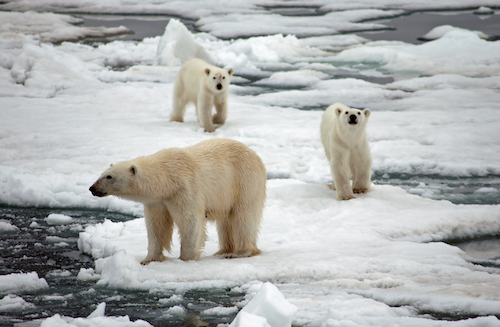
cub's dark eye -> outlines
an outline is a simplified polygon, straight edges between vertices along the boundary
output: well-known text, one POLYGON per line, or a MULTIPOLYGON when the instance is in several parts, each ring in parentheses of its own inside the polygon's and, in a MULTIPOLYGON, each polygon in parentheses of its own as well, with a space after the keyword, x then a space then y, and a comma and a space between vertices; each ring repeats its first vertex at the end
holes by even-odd
POLYGON ((359 115, 362 113, 358 112, 358 116, 359 115))
POLYGON ((223 79, 227 78, 225 77, 224 75, 223 79))
POLYGON ((107 179, 112 179, 112 176, 111 175, 107 175, 106 178, 107 179))
POLYGON ((347 115, 350 113, 348 112, 344 113, 347 115))
POLYGON ((216 78, 217 77, 213 77, 214 81, 216 78))

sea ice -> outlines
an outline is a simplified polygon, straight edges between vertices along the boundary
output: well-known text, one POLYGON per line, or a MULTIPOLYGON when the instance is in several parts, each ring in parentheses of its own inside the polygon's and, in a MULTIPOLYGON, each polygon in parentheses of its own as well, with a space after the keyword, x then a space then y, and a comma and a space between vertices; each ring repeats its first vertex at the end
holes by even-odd
MULTIPOLYGON (((320 111, 296 110, 300 108, 323 109, 337 100, 355 108, 369 107, 373 111, 367 130, 374 163, 373 171, 381 176, 405 176, 411 180, 424 176, 445 180, 499 177, 500 172, 499 41, 487 41, 468 30, 450 30, 436 40, 419 45, 385 41, 371 42, 355 37, 320 36, 302 39, 294 35, 278 34, 223 41, 210 34, 188 34, 179 23, 172 23, 172 38, 159 53, 164 54, 169 44, 185 56, 197 54, 200 45, 220 66, 234 65, 240 85, 231 85, 229 119, 210 136, 200 130, 193 108, 188 108, 184 125, 168 122, 174 80, 181 61, 171 66, 153 66, 162 36, 148 38, 140 42, 117 41, 95 46, 67 43, 53 45, 40 41, 40 34, 24 36, 20 14, 1 12, 16 21, 13 29, 0 35, 0 202, 5 205, 64 208, 91 208, 129 213, 138 217, 128 222, 106 222, 86 227, 78 240, 79 249, 95 258, 95 270, 80 270, 79 280, 98 279, 98 286, 139 289, 175 289, 177 295, 190 288, 239 287, 248 293, 255 281, 274 283, 287 300, 298 308, 293 320, 295 325, 335 326, 348 325, 498 326, 500 284, 499 269, 472 264, 464 251, 442 241, 493 235, 500 231, 499 205, 457 205, 413 195, 396 186, 373 185, 373 191, 346 202, 334 201, 335 193, 325 185, 331 181, 329 167, 319 140, 320 111), (140 266, 148 248, 142 205, 112 197, 95 199, 87 189, 110 163, 153 153, 162 148, 188 146, 213 137, 233 138, 245 143, 258 153, 268 170, 267 201, 259 243, 263 253, 252 258, 224 260, 211 256, 218 250, 216 226, 208 225, 208 238, 202 259, 193 263, 179 260, 179 241, 175 237, 172 251, 165 262, 140 266), (308 78, 302 89, 269 90, 251 84, 262 77, 277 85, 291 79, 308 78), (430 319, 424 312, 482 317, 446 322, 430 319), (380 85, 358 77, 391 77, 397 81, 380 85), (339 52, 330 52, 329 42, 349 48, 339 52), (354 78, 335 78, 348 73, 354 78)), ((194 1, 179 10, 178 2, 130 1, 117 7, 115 1, 67 1, 64 8, 52 1, 17 0, 0 5, 1 10, 59 8, 61 13, 76 10, 91 12, 174 12, 198 19, 219 11, 208 1, 194 1)), ((340 17, 344 23, 328 22, 326 29, 352 29, 377 24, 352 22, 357 18, 370 19, 400 12, 387 9, 458 8, 478 6, 477 0, 445 1, 367 1, 331 2, 326 0, 317 2, 320 11, 377 7, 379 11, 335 12, 326 17, 340 17)), ((206 31, 221 31, 225 23, 236 28, 226 33, 246 33, 275 16, 250 1, 234 1, 220 8, 221 13, 198 22, 206 31), (252 17, 251 25, 242 25, 252 17)), ((47 282, 34 273, 0 276, 0 291, 6 295, 48 289, 47 282)), ((100 326, 149 324, 100 315, 93 318, 70 318, 56 315, 44 321, 45 326, 75 324, 100 326)), ((297 20, 309 35, 325 30, 313 17, 297 20)), ((293 22, 290 18, 277 20, 267 28, 283 30, 293 22)), ((55 16, 30 15, 39 27, 47 17, 55 23, 55 16)), ((495 191, 487 185, 476 193, 495 191)), ((481 1, 482 5, 493 6, 493 1, 481 1)), ((47 33, 55 35, 57 27, 50 28, 47 33)))

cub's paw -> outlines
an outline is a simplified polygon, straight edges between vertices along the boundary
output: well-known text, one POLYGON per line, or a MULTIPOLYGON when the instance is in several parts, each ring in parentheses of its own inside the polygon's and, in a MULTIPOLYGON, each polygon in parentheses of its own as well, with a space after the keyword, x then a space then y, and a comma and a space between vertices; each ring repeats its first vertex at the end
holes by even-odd
POLYGON ((337 194, 337 200, 341 201, 348 200, 355 198, 353 194, 337 194))
POLYGON ((222 118, 216 114, 216 115, 213 116, 212 120, 214 124, 223 124, 225 123, 225 119, 222 118))
POLYGON ((369 188, 361 187, 355 187, 357 188, 353 188, 353 193, 359 194, 363 194, 368 192, 369 190, 369 188))

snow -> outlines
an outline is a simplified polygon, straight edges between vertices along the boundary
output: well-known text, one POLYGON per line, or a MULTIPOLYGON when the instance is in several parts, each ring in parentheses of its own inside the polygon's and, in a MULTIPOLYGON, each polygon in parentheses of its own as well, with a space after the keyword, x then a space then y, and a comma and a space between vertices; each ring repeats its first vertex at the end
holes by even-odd
MULTIPOLYGON (((246 292, 249 303, 267 281, 275 285, 286 301, 298 309, 292 321, 295 326, 400 326, 499 326, 500 276, 497 269, 473 264, 465 251, 442 241, 500 234, 499 205, 459 205, 437 200, 419 184, 409 193, 396 186, 373 185, 373 191, 342 203, 326 185, 332 178, 319 138, 320 110, 296 110, 304 108, 322 109, 338 101, 357 108, 369 107, 373 111, 367 129, 375 173, 430 177, 439 179, 496 178, 500 175, 500 41, 485 41, 472 31, 455 29, 440 32, 438 39, 419 45, 387 41, 370 42, 364 38, 330 33, 382 27, 362 20, 399 15, 403 9, 495 7, 494 1, 385 1, 314 2, 327 18, 278 16, 252 1, 230 1, 216 8, 208 1, 193 1, 181 7, 178 2, 130 1, 120 6, 110 1, 64 1, 16 1, 0 5, 0 10, 38 10, 63 12, 166 13, 197 19, 197 26, 206 33, 191 34, 179 21, 171 20, 163 35, 137 42, 117 41, 95 46, 59 41, 79 38, 84 28, 73 29, 74 17, 62 14, 2 12, 0 44, 0 203, 4 205, 61 208, 88 208, 136 214, 137 219, 125 222, 105 222, 85 227, 78 241, 79 249, 95 258, 95 268, 79 270, 78 280, 96 280, 98 286, 122 289, 173 289, 179 292, 170 298, 158 300, 158 305, 174 305, 167 314, 185 316, 181 295, 186 289, 239 288, 246 292), (212 256, 218 249, 216 228, 209 224, 207 243, 200 261, 180 262, 178 238, 167 261, 140 266, 148 248, 142 205, 112 197, 94 198, 87 189, 111 163, 157 152, 161 148, 189 146, 209 138, 234 138, 250 146, 262 159, 268 172, 267 199, 259 242, 263 254, 251 258, 224 260, 212 256), (210 56, 217 65, 235 68, 237 85, 231 85, 228 122, 211 134, 203 133, 191 107, 183 124, 168 122, 174 80, 181 63, 190 56, 210 56), (455 314, 478 318, 443 322, 422 313, 455 314), (395 82, 375 84, 359 77, 392 77, 395 82), (26 16, 33 22, 33 30, 25 30, 26 16), (351 78, 332 78, 347 73, 351 78)), ((26 305, 20 295, 48 288, 48 283, 35 272, 0 276, 0 292, 7 295, 0 304, 26 305)), ((42 326, 103 326, 150 325, 142 320, 131 322, 128 317, 106 317, 102 303, 89 318, 75 318, 56 315, 45 320, 42 326)), ((475 191, 482 194, 499 194, 496 188, 486 185, 475 191)), ((249 316, 241 318, 241 326, 256 318, 254 326, 267 324, 261 319, 249 316)), ((70 219, 51 215, 46 222, 67 223, 70 219)), ((235 308, 217 307, 208 312, 235 313, 235 308)), ((280 302, 273 297, 267 309, 280 302)), ((1 231, 13 228, 6 224, 0 224, 1 231)), ((268 6, 284 4, 267 1, 268 6)))

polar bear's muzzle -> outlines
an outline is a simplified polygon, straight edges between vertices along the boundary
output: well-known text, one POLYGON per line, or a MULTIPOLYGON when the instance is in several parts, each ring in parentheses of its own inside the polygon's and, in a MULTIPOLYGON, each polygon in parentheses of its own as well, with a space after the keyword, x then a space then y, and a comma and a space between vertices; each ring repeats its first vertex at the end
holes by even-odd
POLYGON ((218 83, 216 86, 218 90, 221 90, 222 88, 223 87, 221 83, 218 83))
POLYGON ((349 116, 349 120, 348 123, 351 124, 357 124, 358 122, 357 116, 353 114, 349 116))
POLYGON ((96 188, 96 183, 94 183, 89 189, 93 196, 102 197, 106 196, 107 194, 107 193, 100 191, 96 188))

